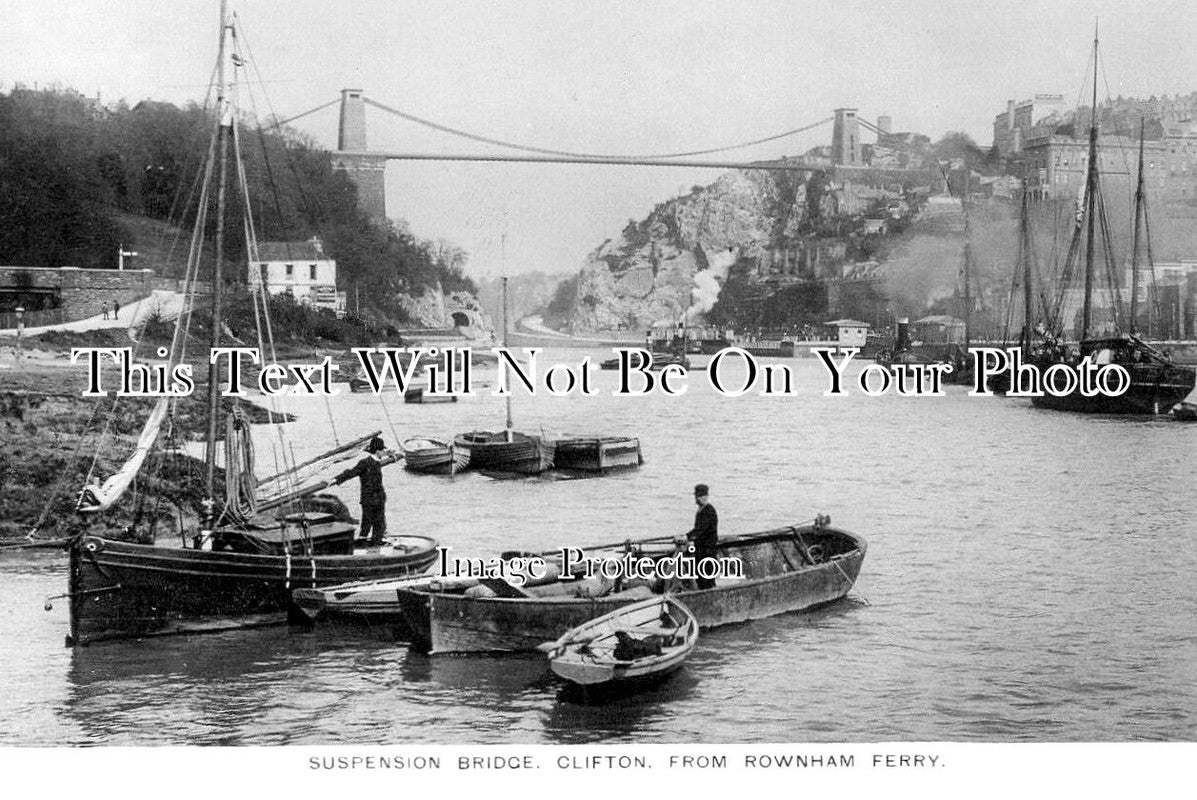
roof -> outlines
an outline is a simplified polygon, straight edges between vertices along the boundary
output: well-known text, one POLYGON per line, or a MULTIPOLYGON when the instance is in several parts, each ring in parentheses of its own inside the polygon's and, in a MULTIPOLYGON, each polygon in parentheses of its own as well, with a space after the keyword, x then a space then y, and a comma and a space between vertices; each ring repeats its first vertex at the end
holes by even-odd
POLYGON ((258 246, 259 261, 299 261, 322 260, 329 259, 323 249, 322 243, 318 237, 314 237, 305 241, 277 242, 260 242, 258 246))
POLYGON ((850 319, 840 319, 823 323, 826 325, 831 325, 843 327, 871 327, 869 323, 850 319))

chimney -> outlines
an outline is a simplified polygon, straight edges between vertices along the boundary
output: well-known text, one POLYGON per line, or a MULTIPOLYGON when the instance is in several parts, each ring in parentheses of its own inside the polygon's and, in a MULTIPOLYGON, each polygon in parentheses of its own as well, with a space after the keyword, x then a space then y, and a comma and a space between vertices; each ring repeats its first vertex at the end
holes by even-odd
POLYGON ((908 327, 909 327, 909 321, 907 317, 902 317, 897 320, 897 332, 895 342, 893 349, 895 353, 901 351, 910 349, 911 344, 908 327))

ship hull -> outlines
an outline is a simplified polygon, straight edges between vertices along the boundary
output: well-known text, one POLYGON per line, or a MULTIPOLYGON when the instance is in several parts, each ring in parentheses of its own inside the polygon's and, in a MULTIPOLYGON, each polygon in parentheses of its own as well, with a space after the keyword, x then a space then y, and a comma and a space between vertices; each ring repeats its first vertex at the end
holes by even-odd
POLYGON ((555 449, 554 444, 539 437, 514 432, 512 441, 506 441, 504 433, 474 433, 459 435, 455 440, 456 446, 467 450, 470 454, 470 465, 475 469, 526 474, 538 474, 554 467, 555 449))
POLYGON ((436 440, 409 440, 404 442, 405 468, 409 471, 428 474, 454 474, 463 471, 469 467, 471 454, 469 449, 465 447, 452 446, 436 440))
POLYGON ((1123 395, 1111 396, 1100 393, 1086 397, 1078 390, 1060 397, 1048 394, 1031 399, 1035 407, 1071 412, 1107 414, 1154 415, 1168 413, 1174 405, 1183 400, 1194 387, 1194 371, 1190 368, 1174 366, 1165 367, 1153 366, 1124 366, 1131 375, 1131 385, 1123 395))
POLYGON ((633 437, 579 437, 560 440, 556 443, 554 464, 557 469, 597 472, 609 470, 638 467, 642 462, 639 441, 633 437))
MULTIPOLYGON (((672 594, 693 612, 701 628, 716 627, 810 609, 842 598, 852 589, 860 570, 866 550, 865 540, 845 532, 806 527, 781 529, 720 542, 718 555, 742 557, 747 579, 726 581, 710 589, 684 589, 672 594), (838 552, 818 564, 805 563, 793 544, 796 538, 831 547, 834 539, 838 552)), ((536 597, 519 598, 474 597, 444 592, 427 592, 399 589, 397 597, 416 644, 434 653, 518 652, 535 650, 540 643, 555 640, 568 630, 644 597, 631 592, 594 598, 536 597)))
POLYGON ((418 574, 436 560, 436 543, 423 537, 396 537, 395 548, 350 555, 264 555, 225 551, 212 551, 142 545, 85 536, 70 548, 71 633, 67 644, 81 645, 104 640, 238 628, 286 622, 293 589, 418 574))

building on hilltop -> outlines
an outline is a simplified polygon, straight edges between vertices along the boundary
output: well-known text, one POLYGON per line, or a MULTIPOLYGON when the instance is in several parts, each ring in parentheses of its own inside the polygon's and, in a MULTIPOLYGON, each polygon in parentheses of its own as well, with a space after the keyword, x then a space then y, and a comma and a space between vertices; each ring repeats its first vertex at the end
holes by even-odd
MULTIPOLYGON (((1057 198, 1077 195, 1084 185, 1088 166, 1088 140, 1070 136, 1047 134, 1027 141, 1019 158, 1019 171, 1026 176, 1027 189, 1036 196, 1057 198)), ((1197 136, 1168 136, 1162 139, 1144 141, 1145 188, 1153 199, 1164 202, 1197 202, 1197 136)), ((1098 167, 1104 179, 1129 192, 1137 179, 1137 155, 1139 144, 1138 138, 1100 135, 1098 141, 1098 167)))
POLYGON ((263 284, 268 293, 274 295, 290 295, 298 302, 320 309, 331 310, 339 316, 346 314, 346 293, 337 291, 336 276, 336 261, 326 256, 319 238, 314 236, 307 241, 289 242, 261 242, 258 247, 258 260, 249 261, 248 282, 253 289, 263 284))
POLYGON ((1029 137, 1043 134, 1045 128, 1053 128, 1062 123, 1065 107, 1063 94, 1038 93, 1031 99, 1016 103, 1012 100, 1008 101, 1006 110, 995 117, 993 129, 993 141, 1002 157, 1020 153, 1029 137))

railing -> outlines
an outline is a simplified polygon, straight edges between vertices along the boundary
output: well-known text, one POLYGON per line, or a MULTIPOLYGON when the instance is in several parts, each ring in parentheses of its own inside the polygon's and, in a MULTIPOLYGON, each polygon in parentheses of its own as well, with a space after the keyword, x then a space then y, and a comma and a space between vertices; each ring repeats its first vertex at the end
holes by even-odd
MULTIPOLYGON (((27 328, 63 324, 66 320, 65 309, 61 308, 27 311, 23 313, 23 325, 27 328)), ((18 315, 14 312, 0 312, 0 330, 16 329, 18 325, 18 315)))

